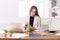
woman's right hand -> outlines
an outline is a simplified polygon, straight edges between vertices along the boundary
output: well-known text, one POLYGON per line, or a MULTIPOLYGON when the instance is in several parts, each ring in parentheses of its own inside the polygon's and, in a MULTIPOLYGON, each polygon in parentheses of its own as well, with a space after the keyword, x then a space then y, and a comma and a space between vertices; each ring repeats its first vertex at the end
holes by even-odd
POLYGON ((29 27, 28 23, 25 23, 25 30, 28 31, 29 31, 29 27))
POLYGON ((28 27, 28 24, 25 24, 25 31, 28 27))

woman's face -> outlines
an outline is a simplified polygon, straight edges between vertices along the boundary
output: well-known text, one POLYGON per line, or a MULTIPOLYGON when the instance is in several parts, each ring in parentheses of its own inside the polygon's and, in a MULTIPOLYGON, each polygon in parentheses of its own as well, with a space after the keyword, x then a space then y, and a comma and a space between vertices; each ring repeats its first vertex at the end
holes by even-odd
POLYGON ((36 10, 37 9, 32 9, 30 15, 31 16, 35 16, 36 10))

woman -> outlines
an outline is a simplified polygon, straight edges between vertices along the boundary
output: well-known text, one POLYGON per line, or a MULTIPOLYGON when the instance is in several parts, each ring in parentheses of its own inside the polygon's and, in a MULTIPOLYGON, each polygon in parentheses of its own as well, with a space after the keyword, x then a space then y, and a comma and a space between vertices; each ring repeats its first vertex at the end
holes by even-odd
POLYGON ((26 20, 27 23, 25 24, 25 28, 27 30, 28 27, 29 26, 33 27, 33 29, 38 30, 40 28, 41 25, 41 19, 38 13, 38 10, 36 6, 33 6, 30 8, 30 14, 29 17, 25 18, 28 19, 26 20), (28 21, 27 21, 28 20, 28 21))
POLYGON ((38 10, 36 6, 32 6, 30 9, 30 15, 27 17, 25 17, 25 22, 24 20, 23 28, 19 27, 19 24, 17 27, 16 24, 13 28, 15 31, 20 32, 24 32, 29 31, 29 26, 33 27, 34 30, 38 30, 40 28, 41 24, 41 19, 38 13, 38 10))

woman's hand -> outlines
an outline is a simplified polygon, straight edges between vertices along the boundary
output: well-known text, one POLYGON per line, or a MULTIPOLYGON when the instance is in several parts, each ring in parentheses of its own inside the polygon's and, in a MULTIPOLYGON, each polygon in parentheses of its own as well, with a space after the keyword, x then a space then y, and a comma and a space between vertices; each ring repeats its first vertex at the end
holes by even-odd
POLYGON ((28 23, 25 23, 25 31, 29 31, 29 27, 28 23))
POLYGON ((25 31, 28 27, 28 24, 25 24, 25 31))

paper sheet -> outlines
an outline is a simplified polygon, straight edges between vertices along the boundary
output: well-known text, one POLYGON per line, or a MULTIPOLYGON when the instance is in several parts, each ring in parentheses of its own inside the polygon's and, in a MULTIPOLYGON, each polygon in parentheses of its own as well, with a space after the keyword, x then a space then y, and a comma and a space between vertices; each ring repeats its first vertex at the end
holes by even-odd
POLYGON ((58 33, 54 35, 60 36, 60 33, 58 33))
POLYGON ((13 37, 10 37, 8 34, 7 38, 24 38, 24 37, 28 36, 28 34, 22 33, 16 33, 11 36, 13 37))

